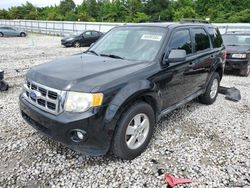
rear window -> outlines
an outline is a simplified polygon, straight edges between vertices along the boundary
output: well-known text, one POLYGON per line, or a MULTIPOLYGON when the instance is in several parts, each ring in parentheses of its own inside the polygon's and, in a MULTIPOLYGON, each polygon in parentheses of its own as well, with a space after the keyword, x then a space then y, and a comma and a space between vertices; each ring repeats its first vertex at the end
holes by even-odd
POLYGON ((218 48, 222 47, 223 42, 222 38, 218 29, 214 28, 209 28, 209 33, 211 38, 212 44, 214 48, 218 48))
POLYGON ((203 28, 194 28, 192 29, 192 33, 195 43, 195 52, 203 51, 207 49, 210 49, 210 44, 209 37, 206 32, 203 28))
POLYGON ((250 46, 250 35, 246 35, 234 34, 228 34, 221 36, 223 37, 223 41, 225 45, 233 45, 231 46, 238 45, 245 45, 250 46))

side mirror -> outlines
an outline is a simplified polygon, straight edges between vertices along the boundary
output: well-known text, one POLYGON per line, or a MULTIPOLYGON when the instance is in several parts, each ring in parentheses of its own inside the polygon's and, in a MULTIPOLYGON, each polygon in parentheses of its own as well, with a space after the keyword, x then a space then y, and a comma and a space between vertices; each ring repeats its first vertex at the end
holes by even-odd
POLYGON ((178 49, 175 49, 171 50, 169 55, 167 59, 165 60, 167 64, 168 63, 172 63, 181 62, 186 60, 186 57, 187 55, 185 50, 178 49))

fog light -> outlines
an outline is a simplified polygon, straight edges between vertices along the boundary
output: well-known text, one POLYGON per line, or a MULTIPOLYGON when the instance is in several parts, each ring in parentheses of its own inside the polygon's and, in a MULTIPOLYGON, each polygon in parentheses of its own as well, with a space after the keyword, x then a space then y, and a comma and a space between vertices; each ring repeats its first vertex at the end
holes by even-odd
POLYGON ((78 131, 77 130, 77 135, 80 140, 83 140, 84 136, 83 133, 82 133, 78 131))
POLYGON ((87 135, 85 131, 83 130, 77 129, 73 129, 75 130, 71 130, 70 133, 70 137, 71 141, 76 142, 74 143, 78 143, 81 142, 86 141, 87 137, 87 135))

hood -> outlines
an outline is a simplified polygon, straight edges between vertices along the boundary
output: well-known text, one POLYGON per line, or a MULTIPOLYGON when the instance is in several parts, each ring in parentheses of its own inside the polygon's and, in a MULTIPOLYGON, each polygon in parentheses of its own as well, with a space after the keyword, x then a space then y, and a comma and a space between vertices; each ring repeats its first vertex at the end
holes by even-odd
POLYGON ((234 45, 236 46, 227 45, 226 48, 227 52, 231 53, 234 52, 246 53, 250 53, 250 45, 234 45))
POLYGON ((27 74, 27 79, 31 80, 49 87, 61 90, 66 90, 86 92, 91 92, 94 88, 99 87, 111 83, 113 84, 123 80, 124 81, 123 77, 129 78, 128 75, 140 70, 148 65, 148 63, 140 63, 126 60, 114 59, 107 57, 103 57, 87 54, 83 54, 79 55, 76 55, 53 61, 45 64, 39 65, 31 69, 27 74))
POLYGON ((80 36, 78 35, 71 35, 67 36, 63 38, 62 39, 62 40, 66 40, 70 38, 76 38, 80 36))

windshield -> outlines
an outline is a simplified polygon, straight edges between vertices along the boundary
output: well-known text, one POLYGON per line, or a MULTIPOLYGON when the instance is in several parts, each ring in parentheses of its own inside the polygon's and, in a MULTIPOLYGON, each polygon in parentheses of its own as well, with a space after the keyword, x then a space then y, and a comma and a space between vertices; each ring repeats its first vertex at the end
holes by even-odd
POLYGON ((223 36, 223 41, 225 45, 249 45, 250 47, 250 35, 223 35, 222 38, 223 36))
POLYGON ((164 40, 167 30, 163 28, 155 27, 120 27, 112 30, 107 34, 92 47, 89 51, 95 52, 96 54, 110 57, 138 61, 150 61, 154 60, 164 40))

